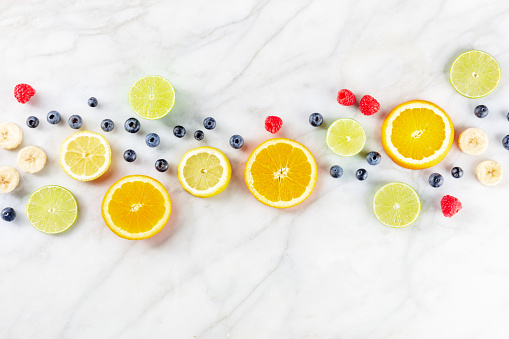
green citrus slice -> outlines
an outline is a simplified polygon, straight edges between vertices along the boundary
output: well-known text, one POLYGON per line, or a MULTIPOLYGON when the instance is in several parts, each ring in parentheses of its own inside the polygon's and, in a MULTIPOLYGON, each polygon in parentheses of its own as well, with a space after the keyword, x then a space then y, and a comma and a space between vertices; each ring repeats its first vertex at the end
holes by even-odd
POLYGON ((408 226, 414 222, 419 215, 421 206, 419 197, 416 191, 410 186, 406 184, 398 182, 394 182, 385 185, 376 192, 373 203, 374 205, 374 212, 379 221, 383 224, 391 227, 400 228, 408 226))
POLYGON ((145 76, 136 81, 131 87, 129 91, 129 103, 134 112, 144 119, 152 120, 159 119, 167 115, 173 107, 175 102, 175 92, 171 83, 166 79, 160 76, 145 76))
POLYGON ((489 54, 485 52, 477 50, 471 50, 461 54, 456 58, 451 66, 449 76, 451 84, 457 92, 468 98, 478 98, 483 97, 491 93, 498 86, 501 76, 501 71, 500 66, 496 59, 489 54))
POLYGON ((60 233, 66 230, 73 225, 77 218, 78 212, 78 206, 76 200, 70 191, 62 187, 53 185, 49 185, 40 188, 32 193, 28 200, 26 208, 28 220, 37 229, 42 232, 50 234, 60 233))
POLYGON ((366 140, 366 135, 364 130, 360 123, 352 119, 346 118, 341 118, 332 123, 327 132, 326 141, 329 148, 338 155, 346 157, 358 154, 364 147, 366 140))

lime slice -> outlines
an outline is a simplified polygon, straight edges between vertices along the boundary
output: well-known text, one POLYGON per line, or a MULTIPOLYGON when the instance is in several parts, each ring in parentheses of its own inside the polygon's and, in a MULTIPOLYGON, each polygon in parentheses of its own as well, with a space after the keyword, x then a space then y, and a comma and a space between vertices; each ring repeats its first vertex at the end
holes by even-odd
POLYGON ((175 92, 171 83, 166 79, 160 76, 146 76, 134 82, 129 91, 129 103, 134 112, 144 119, 152 120, 159 119, 167 115, 173 107, 175 102, 175 92))
POLYGON ((71 192, 64 188, 59 186, 50 185, 42 187, 31 194, 26 207, 28 219, 33 226, 40 231, 45 233, 52 234, 63 232, 73 225, 77 218, 78 212, 78 207, 77 202, 71 192))
POLYGON ((364 147, 366 140, 366 135, 364 130, 360 123, 352 119, 344 118, 343 119, 339 119, 332 123, 327 132, 326 141, 329 148, 338 155, 346 157, 358 154, 364 147))
POLYGON ((376 192, 373 203, 374 205, 374 212, 379 221, 383 224, 391 227, 400 228, 408 226, 414 222, 419 215, 421 206, 419 197, 416 191, 410 186, 406 184, 398 182, 394 182, 385 185, 376 192))
POLYGON ((454 61, 450 69, 449 77, 452 85, 458 93, 469 98, 478 98, 483 97, 491 93, 498 86, 501 76, 501 71, 499 63, 492 56, 485 52, 477 50, 472 50, 460 54, 454 61))

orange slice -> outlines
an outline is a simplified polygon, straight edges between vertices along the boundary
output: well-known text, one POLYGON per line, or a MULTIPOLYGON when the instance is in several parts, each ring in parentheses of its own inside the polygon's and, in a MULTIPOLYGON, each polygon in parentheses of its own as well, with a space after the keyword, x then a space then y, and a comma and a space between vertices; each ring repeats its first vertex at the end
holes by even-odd
POLYGON ((133 175, 124 177, 111 186, 108 190, 102 202, 102 215, 106 224, 114 233, 120 237, 131 240, 139 240, 148 238, 159 232, 168 222, 171 211, 171 203, 169 195, 164 186, 157 180, 147 176, 139 175, 133 175))
POLYGON ((418 100, 403 103, 393 109, 384 120, 381 133, 382 144, 385 151, 393 161, 404 168, 415 169, 422 169, 431 167, 442 161, 449 151, 452 145, 454 138, 454 128, 451 120, 445 111, 431 102, 418 100))
POLYGON ((272 207, 281 208, 286 208, 294 206, 304 201, 311 193, 315 187, 317 175, 317 166, 314 157, 306 147, 295 141, 283 138, 277 138, 268 140, 259 145, 251 154, 245 166, 245 180, 248 187, 252 194, 262 203, 272 207))

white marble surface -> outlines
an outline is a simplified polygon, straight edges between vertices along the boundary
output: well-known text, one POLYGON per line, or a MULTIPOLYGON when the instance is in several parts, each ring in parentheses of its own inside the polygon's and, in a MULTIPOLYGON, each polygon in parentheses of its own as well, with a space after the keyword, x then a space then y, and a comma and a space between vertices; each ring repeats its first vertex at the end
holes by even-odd
MULTIPOLYGON (((13 206, 19 212, 15 223, 0 222, 0 338, 507 338, 509 334, 509 231, 507 213, 508 175, 497 187, 487 188, 476 182, 474 171, 478 161, 494 158, 509 170, 508 154, 499 141, 509 132, 507 88, 509 3, 502 1, 264 1, 40 1, 3 0, 0 4, 0 120, 17 122, 25 131, 23 145, 38 144, 46 150, 50 160, 42 173, 22 176, 21 186, 12 194, 0 196, 0 207, 13 206), (473 125, 484 129, 492 141, 486 153, 478 157, 466 156, 454 145, 448 157, 434 169, 415 171, 399 168, 385 154, 381 165, 369 169, 369 180, 359 183, 354 176, 355 169, 368 166, 360 155, 346 160, 334 155, 325 146, 325 128, 313 129, 307 121, 310 112, 322 112, 327 125, 338 117, 353 117, 363 124, 369 136, 365 149, 383 152, 379 140, 382 119, 397 103, 418 98, 434 101, 451 115, 457 132, 473 125), (298 207, 280 211, 260 204, 249 193, 243 181, 243 166, 251 149, 270 136, 262 126, 266 115, 279 115, 285 122, 279 135, 302 141, 315 155, 319 168, 318 184, 310 198, 298 207), (108 186, 125 174, 148 174, 162 181, 170 192, 174 209, 166 229, 149 240, 134 242, 118 238, 103 224, 99 204, 108 186), (107 136, 114 152, 112 166, 105 177, 93 183, 77 183, 65 175, 57 163, 58 144, 73 131, 65 124, 54 127, 44 121, 47 112, 55 108, 66 118, 75 113, 84 116, 86 130, 99 131, 102 118, 112 118, 118 127, 107 136), (232 161, 233 177, 227 190, 212 199, 197 199, 184 192, 176 178, 176 166, 183 153, 199 144, 220 147, 232 161), (58 183, 74 192, 81 208, 78 223, 63 234, 51 236, 38 232, 27 223, 23 209, 30 192, 43 185, 58 183), (142 132, 132 136, 122 129, 123 120, 133 115, 127 101, 127 89, 139 76, 158 73, 171 80, 177 91, 177 104, 169 117, 157 122, 142 121, 142 132), (457 53, 474 48, 488 51, 498 59, 504 72, 498 89, 483 100, 469 100, 456 93, 448 82, 448 68, 457 53), (382 184, 394 180, 407 182, 417 189, 424 205, 417 223, 405 229, 390 229, 380 224, 372 214, 371 197, 382 184), (383 106, 379 114, 364 118, 356 108, 339 107, 334 98, 340 87, 375 96, 383 106), (218 126, 200 144, 189 134, 181 141, 171 134, 173 125, 182 124, 191 132, 201 127, 204 116, 215 116, 218 126), (438 203, 444 194, 456 195, 465 208, 451 220, 442 216, 438 203), (20 81, 32 84, 38 93, 26 106, 16 102, 11 91, 20 81), (435 170, 445 175, 445 185, 436 190, 427 185, 427 176, 435 170), (162 135, 162 145, 153 151, 142 140, 149 131, 162 135), (161 156, 170 160, 170 172, 161 174, 152 169, 154 161, 161 156), (239 151, 228 146, 229 136, 239 133, 245 137, 246 147, 239 151), (139 151, 139 160, 131 165, 122 161, 122 152, 129 147, 139 151), (481 102, 490 108, 490 115, 482 121, 473 115, 473 108, 481 102), (40 128, 29 131, 23 123, 31 113, 42 119, 40 128), (327 168, 340 163, 346 174, 339 180, 330 179, 327 168), (464 179, 454 180, 448 173, 453 164, 464 168, 464 179), (97 96, 101 106, 92 110, 86 103, 89 96, 97 96)), ((16 152, 0 150, 0 164, 15 164, 16 152)))

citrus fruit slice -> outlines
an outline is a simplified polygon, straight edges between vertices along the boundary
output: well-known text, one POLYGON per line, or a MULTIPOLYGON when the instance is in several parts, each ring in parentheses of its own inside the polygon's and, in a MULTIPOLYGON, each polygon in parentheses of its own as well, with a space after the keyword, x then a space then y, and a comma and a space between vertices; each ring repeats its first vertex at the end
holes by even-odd
POLYGON ((429 168, 437 164, 446 156, 452 145, 454 138, 454 130, 452 122, 446 112, 436 105, 426 101, 416 100, 403 103, 394 108, 387 116, 383 122, 381 134, 382 144, 385 151, 393 161, 404 168, 415 169, 429 168))
POLYGON ((381 223, 387 226, 398 228, 406 227, 414 222, 419 215, 421 206, 419 197, 416 191, 410 186, 404 183, 398 182, 394 182, 385 185, 376 192, 373 201, 375 215, 381 223))
POLYGON ((327 131, 326 140, 328 147, 335 153, 341 156, 348 157, 358 154, 364 147, 366 140, 366 135, 364 130, 360 123, 352 119, 346 118, 340 119, 333 122, 327 131))
POLYGON ((171 212, 171 203, 169 195, 164 186, 157 180, 147 176, 139 175, 125 176, 119 180, 110 187, 104 197, 102 204, 102 215, 105 222, 112 232, 120 237, 131 240, 139 240, 148 238, 156 234, 165 226, 169 219, 171 212))
POLYGON ((137 80, 131 87, 129 91, 129 103, 133 111, 141 117, 145 119, 152 120, 159 119, 167 115, 173 107, 175 102, 175 92, 171 83, 166 79, 160 76, 146 76, 137 80))
POLYGON ((294 206, 302 202, 309 197, 315 186, 317 177, 317 166, 314 158, 310 151, 303 145, 293 140, 282 138, 278 138, 268 140, 259 145, 251 154, 248 159, 245 168, 245 181, 251 193, 262 203, 269 206, 279 208, 286 208, 294 206))
POLYGON ((501 71, 499 63, 492 56, 485 52, 477 50, 472 50, 460 54, 454 61, 451 66, 449 76, 451 84, 457 92, 468 98, 478 98, 483 97, 491 93, 498 86, 501 76, 501 71))
POLYGON ((50 185, 39 188, 30 195, 26 207, 27 217, 30 223, 37 229, 42 232, 50 234, 60 233, 66 230, 74 224, 78 215, 78 205, 76 200, 70 191, 62 187, 53 185, 50 185))
POLYGON ((223 191, 227 186, 231 177, 231 166, 229 161, 223 152, 215 148, 209 147, 198 147, 187 152, 182 158, 178 166, 178 178, 182 186, 186 191, 195 196, 204 198, 213 196, 223 191))
POLYGON ((106 172, 111 162, 111 150, 108 141, 100 134, 88 131, 84 131, 75 133, 67 138, 61 145, 59 160, 61 166, 65 173, 76 180, 83 181, 90 181, 98 178, 106 172))

